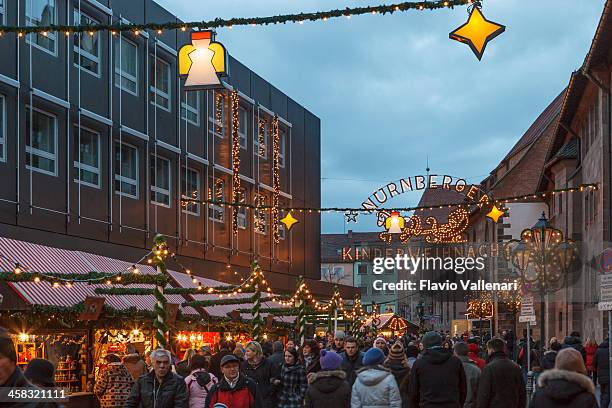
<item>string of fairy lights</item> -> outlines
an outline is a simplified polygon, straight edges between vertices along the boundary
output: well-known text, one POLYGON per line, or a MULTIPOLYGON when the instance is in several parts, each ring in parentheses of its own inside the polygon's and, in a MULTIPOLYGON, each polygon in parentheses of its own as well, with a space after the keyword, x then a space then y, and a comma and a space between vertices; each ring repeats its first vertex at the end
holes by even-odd
MULTIPOLYGON (((280 201, 280 151, 279 128, 279 117, 275 114, 272 122, 273 144, 273 155, 272 159, 273 169, 273 183, 272 206, 271 215, 273 220, 279 219, 279 209, 278 209, 280 201)), ((272 232, 274 243, 278 244, 280 243, 279 224, 277 221, 272 224, 272 232)))
MULTIPOLYGON (((368 209, 361 207, 318 207, 280 206, 276 207, 279 211, 288 212, 311 213, 324 213, 328 212, 345 213, 370 214, 373 212, 389 212, 397 211, 401 212, 420 211, 431 211, 435 209, 452 208, 461 208, 468 209, 473 206, 478 205, 482 205, 482 201, 478 200, 467 200, 461 203, 442 203, 434 205, 422 206, 400 207, 368 209)), ((533 194, 521 195, 497 198, 488 202, 494 205, 500 205, 523 201, 530 201, 544 199, 561 194, 590 191, 597 191, 599 187, 594 183, 588 183, 573 187, 551 190, 533 194)), ((258 210, 266 210, 271 211, 276 208, 272 205, 260 204, 262 203, 251 204, 243 202, 231 202, 211 199, 205 200, 201 200, 189 198, 182 198, 183 201, 204 204, 216 205, 220 207, 234 207, 258 210)))
MULTIPOLYGON (((239 117, 239 97, 237 89, 231 92, 232 118, 232 198, 233 202, 241 202, 241 189, 240 166, 241 162, 240 158, 239 117)), ((238 233, 238 207, 232 207, 232 230, 235 237, 238 233)))
POLYGON ((57 24, 30 26, 0 26, 0 35, 7 33, 16 33, 20 38, 29 33, 40 33, 43 37, 55 32, 64 33, 68 36, 72 33, 85 33, 92 36, 98 31, 110 31, 114 36, 121 32, 131 32, 137 35, 144 31, 150 31, 160 35, 169 30, 177 30, 186 31, 190 29, 197 29, 232 28, 236 26, 260 26, 278 24, 295 23, 302 24, 307 21, 328 21, 334 18, 344 18, 349 19, 354 16, 363 15, 383 15, 414 10, 419 11, 445 9, 472 4, 481 3, 473 0, 431 0, 427 1, 411 1, 385 5, 353 7, 306 13, 295 13, 264 17, 245 17, 224 19, 220 18, 204 21, 151 23, 141 24, 124 24, 121 20, 108 24, 95 24, 63 25, 57 24))

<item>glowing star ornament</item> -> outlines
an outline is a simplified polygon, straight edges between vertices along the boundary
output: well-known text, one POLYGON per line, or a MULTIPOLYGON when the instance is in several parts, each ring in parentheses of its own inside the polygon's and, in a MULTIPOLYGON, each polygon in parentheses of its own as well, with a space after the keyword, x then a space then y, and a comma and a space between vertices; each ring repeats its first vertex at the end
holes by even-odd
POLYGON ((385 226, 389 234, 401 234, 405 226, 405 218, 401 217, 399 212, 393 210, 390 215, 385 222, 385 226))
POLYGON ((504 209, 500 210, 497 206, 498 205, 493 205, 491 211, 485 215, 496 223, 498 222, 499 218, 503 216, 505 213, 504 209))
POLYGON ((449 38, 463 43, 468 44, 478 59, 481 60, 488 42, 490 41, 505 31, 505 26, 490 21, 485 18, 481 11, 479 3, 476 3, 472 9, 467 23, 458 28, 449 34, 449 38))
POLYGON ((227 52, 224 46, 220 43, 214 41, 214 33, 211 31, 200 31, 191 33, 192 44, 188 44, 182 47, 179 52, 179 75, 186 76, 185 87, 188 89, 210 89, 222 87, 220 76, 227 76, 227 52))
POLYGON ((286 227, 289 232, 293 226, 297 223, 300 222, 292 216, 291 212, 289 212, 284 218, 280 220, 286 227))

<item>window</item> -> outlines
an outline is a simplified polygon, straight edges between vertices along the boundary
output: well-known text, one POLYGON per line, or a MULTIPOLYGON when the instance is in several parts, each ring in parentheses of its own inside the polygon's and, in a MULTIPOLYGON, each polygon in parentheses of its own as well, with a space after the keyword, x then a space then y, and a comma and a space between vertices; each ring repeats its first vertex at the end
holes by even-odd
MULTIPOLYGON (((256 233, 263 235, 267 235, 268 224, 267 215, 268 211, 266 209, 260 210, 256 209, 254 212, 254 229, 256 233)), ((266 197, 262 194, 257 194, 255 198, 255 206, 266 206, 266 197)))
POLYGON ((329 267, 321 267, 321 279, 327 279, 329 275, 329 267))
POLYGON ((181 118, 196 126, 200 126, 200 117, 199 113, 200 101, 200 91, 188 91, 184 93, 186 94, 185 99, 181 104, 182 107, 181 112, 181 118))
POLYGON ((279 232, 279 239, 281 240, 285 240, 286 238, 286 230, 284 225, 279 225, 278 234, 279 232))
MULTIPOLYGON (((96 31, 97 32, 87 33, 88 32, 74 34, 74 49, 73 58, 75 66, 80 67, 85 71, 98 76, 100 75, 99 67, 100 63, 100 33, 96 31)), ((74 9, 74 25, 96 25, 101 23, 82 13, 80 15, 78 9, 74 9)))
POLYGON ((150 96, 152 104, 165 110, 170 111, 171 101, 170 92, 170 64, 159 58, 155 58, 151 55, 152 61, 150 64, 150 96))
POLYGON ((247 110, 241 107, 240 107, 238 112, 239 120, 239 129, 238 131, 240 147, 245 150, 248 148, 247 144, 248 144, 247 136, 248 122, 247 124, 248 118, 247 110))
POLYGON ((51 175, 57 175, 56 155, 57 147, 57 121, 56 117, 38 110, 34 109, 31 115, 30 114, 30 108, 26 108, 26 166, 32 170, 51 175), (32 117, 32 127, 30 121, 30 116, 32 117))
POLYGON ((280 132, 279 130, 279 166, 282 168, 286 167, 285 166, 285 161, 286 141, 286 133, 284 132, 280 132))
POLYGON ((258 126, 258 132, 254 136, 253 145, 254 153, 258 156, 262 158, 267 158, 267 149, 266 149, 268 137, 269 130, 269 126, 265 120, 260 120, 258 126))
POLYGON ((358 275, 367 275, 368 271, 368 267, 367 264, 359 264, 358 267, 358 275))
POLYGON ((367 296, 368 292, 368 287, 367 285, 364 285, 360 286, 360 294, 363 296, 367 296))
MULTIPOLYGON (((47 26, 57 24, 57 17, 55 0, 26 0, 25 3, 26 25, 31 26, 47 26)), ((56 56, 56 46, 57 34, 54 32, 49 32, 47 33, 34 33, 28 34, 27 41, 33 44, 34 46, 52 54, 56 56)))
POLYGON ((85 185, 98 188, 100 187, 100 138, 99 133, 80 127, 80 136, 79 135, 79 128, 76 126, 74 134, 74 161, 73 163, 76 174, 75 182, 85 185))
POLYGON ((0 0, 0 24, 5 24, 4 20, 5 12, 4 0, 0 0))
MULTIPOLYGON (((5 97, 2 95, 0 95, 0 161, 6 161, 6 110, 5 97)), ((0 0, 1 4, 2 0, 0 0)))
POLYGON ((115 190, 117 194, 132 198, 138 198, 138 150, 136 147, 123 143, 115 142, 115 190))
MULTIPOLYGON (((242 229, 247 229, 247 213, 248 209, 245 207, 238 207, 237 211, 237 215, 238 227, 242 229)), ((246 189, 240 189, 238 193, 237 202, 239 203, 246 204, 246 189)))
MULTIPOLYGON (((199 172, 192 169, 183 167, 182 173, 183 179, 181 192, 182 198, 194 199, 200 201, 200 179, 199 172)), ((200 216, 200 204, 196 202, 187 202, 183 202, 183 212, 197 216, 200 216)))
MULTIPOLYGON (((223 202, 225 201, 224 181, 219 178, 213 179, 211 178, 209 182, 208 193, 208 200, 223 202)), ((215 222, 224 223, 224 216, 225 212, 224 208, 220 205, 216 204, 209 204, 208 213, 209 218, 215 222)))
POLYGON ((121 89, 134 95, 138 95, 137 87, 138 77, 138 60, 137 56, 138 52, 138 46, 132 42, 124 38, 116 41, 114 46, 115 72, 115 85, 121 89))
POLYGON ((212 125, 212 131, 214 135, 218 137, 223 138, 225 133, 225 118, 226 114, 225 110, 225 99, 224 95, 218 92, 214 92, 213 109, 209 109, 209 116, 208 120, 212 125))
POLYGON ((151 155, 150 169, 151 189, 152 194, 151 199, 152 203, 166 207, 171 207, 170 199, 171 181, 171 177, 170 160, 163 158, 159 156, 151 155))
POLYGON ((371 294, 374 295, 382 294, 382 290, 378 289, 376 289, 373 285, 372 287, 371 294))

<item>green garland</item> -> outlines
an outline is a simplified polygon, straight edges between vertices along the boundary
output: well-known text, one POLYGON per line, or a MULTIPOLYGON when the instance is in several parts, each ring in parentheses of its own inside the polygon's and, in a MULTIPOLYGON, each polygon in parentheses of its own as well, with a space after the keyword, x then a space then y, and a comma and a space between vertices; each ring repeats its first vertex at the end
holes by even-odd
MULTIPOLYGON (((107 288, 96 288, 94 293, 109 295, 150 295, 154 294, 154 288, 132 288, 112 287, 107 288)), ((185 288, 171 287, 164 289, 164 293, 168 295, 198 295, 196 294, 204 295, 208 294, 206 287, 200 290, 196 288, 185 288)), ((252 290, 247 289, 242 291, 241 293, 250 293, 252 290)), ((213 293, 214 296, 217 293, 213 293)))
POLYGON ((122 24, 118 23, 110 24, 78 25, 14 26, 0 26, 0 31, 20 33, 47 32, 94 32, 106 30, 118 32, 153 30, 157 31, 193 28, 202 30, 226 27, 254 25, 264 25, 294 23, 309 21, 326 20, 331 18, 346 17, 367 14, 391 14, 395 12, 413 10, 431 10, 456 7, 470 4, 472 0, 438 0, 434 1, 401 2, 396 4, 359 7, 349 7, 342 9, 335 9, 327 11, 260 17, 235 18, 225 19, 217 18, 209 21, 177 22, 138 24, 122 24))
POLYGON ((37 278, 41 281, 45 281, 53 283, 61 281, 75 283, 79 282, 86 283, 103 283, 110 280, 114 284, 128 285, 131 284, 152 284, 165 286, 168 282, 168 277, 163 275, 155 274, 122 274, 101 272, 75 273, 49 273, 23 272, 16 274, 13 272, 0 272, 0 281, 9 282, 32 282, 37 278))
MULTIPOLYGON (((156 330, 155 336, 159 346, 164 349, 168 349, 168 340, 167 335, 169 328, 165 322, 166 318, 166 309, 167 301, 164 295, 164 285, 157 283, 153 294, 156 300, 153 308, 156 316, 153 322, 153 326, 156 330)), ((157 268, 158 272, 157 276, 168 277, 166 266, 164 260, 164 253, 167 253, 167 244, 164 238, 160 233, 154 237, 154 247, 153 251, 155 255, 152 259, 153 265, 157 268)))
MULTIPOLYGON (((191 301, 182 303, 182 306, 201 307, 207 307, 219 305, 231 305, 248 304, 253 300, 250 298, 228 298, 226 299, 203 300, 201 301, 191 301)), ((253 311, 250 308, 249 311, 253 311)))

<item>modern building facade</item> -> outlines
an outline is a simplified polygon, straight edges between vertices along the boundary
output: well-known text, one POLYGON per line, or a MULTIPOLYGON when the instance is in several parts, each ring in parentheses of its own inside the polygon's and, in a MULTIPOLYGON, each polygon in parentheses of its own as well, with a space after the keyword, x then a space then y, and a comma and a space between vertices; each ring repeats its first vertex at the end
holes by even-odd
MULTIPOLYGON (((185 92, 177 70, 177 50, 191 40, 189 31, 173 30, 164 32, 146 31, 120 34, 106 31, 78 34, 52 33, 24 35, 5 34, 0 37, 0 172, 3 187, 0 191, 0 235, 68 249, 80 249, 125 260, 140 258, 156 234, 163 234, 183 264, 198 274, 228 282, 235 281, 234 271, 246 273, 252 260, 258 260, 276 289, 293 289, 297 275, 305 276, 315 292, 331 293, 330 285, 320 283, 320 219, 317 215, 293 214, 300 222, 289 232, 280 227, 280 243, 274 243, 271 232, 274 221, 270 211, 242 208, 238 212, 238 234, 233 233, 230 207, 196 202, 203 199, 231 202, 232 180, 232 118, 230 92, 235 89, 239 95, 238 122, 241 191, 239 197, 242 202, 254 205, 273 204, 272 119, 279 115, 279 143, 280 206, 320 207, 320 119, 231 56, 223 90, 185 92)), ((0 0, 0 22, 9 25, 177 22, 177 17, 152 1, 72 0, 0 0)))

